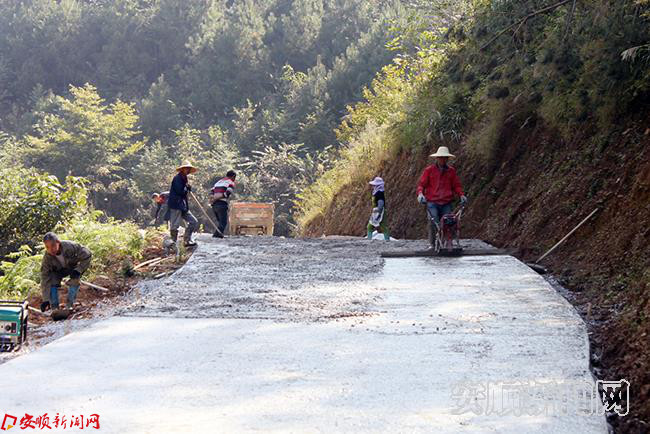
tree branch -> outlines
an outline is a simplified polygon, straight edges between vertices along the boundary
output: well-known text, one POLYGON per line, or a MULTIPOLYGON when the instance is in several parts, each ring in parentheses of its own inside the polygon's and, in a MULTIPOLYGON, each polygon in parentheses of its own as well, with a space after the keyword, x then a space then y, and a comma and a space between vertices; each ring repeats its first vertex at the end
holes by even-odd
POLYGON ((501 36, 510 30, 516 27, 519 28, 530 19, 540 14, 549 12, 563 5, 576 0, 562 0, 562 1, 533 12, 526 16, 522 19, 510 25, 499 32, 479 49, 484 50, 501 36))
POLYGON ((563 39, 563 43, 565 41, 568 36, 571 25, 575 11, 576 7, 577 0, 573 0, 573 2, 569 15, 567 16, 567 20, 565 32, 563 39))

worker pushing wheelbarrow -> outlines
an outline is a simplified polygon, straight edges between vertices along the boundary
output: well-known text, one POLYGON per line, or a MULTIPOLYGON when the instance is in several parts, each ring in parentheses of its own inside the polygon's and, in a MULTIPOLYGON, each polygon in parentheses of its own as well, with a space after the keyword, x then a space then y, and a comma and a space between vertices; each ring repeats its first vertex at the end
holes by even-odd
POLYGON ((432 225, 435 229, 434 243, 432 246, 433 250, 440 256, 458 256, 462 255, 463 250, 460 243, 460 227, 461 219, 465 204, 461 204, 455 212, 443 215, 440 219, 436 219, 430 212, 427 207, 427 211, 432 225))
POLYGON ((448 147, 439 147, 436 153, 429 155, 435 158, 435 162, 424 170, 417 186, 418 202, 427 206, 428 226, 428 238, 431 246, 429 250, 442 254, 460 255, 463 251, 460 247, 460 221, 463 209, 468 201, 454 167, 448 164, 449 160, 456 157, 448 151, 448 147), (454 214, 452 206, 453 201, 456 196, 460 198, 460 207, 454 214))

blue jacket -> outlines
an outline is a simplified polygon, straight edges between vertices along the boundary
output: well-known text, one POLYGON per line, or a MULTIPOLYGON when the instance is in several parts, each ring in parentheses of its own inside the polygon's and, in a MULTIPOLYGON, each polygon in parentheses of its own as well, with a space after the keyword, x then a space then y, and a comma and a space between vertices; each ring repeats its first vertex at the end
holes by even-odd
POLYGON ((188 205, 188 198, 187 200, 188 192, 187 186, 188 182, 187 177, 179 173, 173 178, 173 179, 169 193, 168 201, 167 202, 168 208, 173 209, 180 210, 184 213, 189 210, 188 205))

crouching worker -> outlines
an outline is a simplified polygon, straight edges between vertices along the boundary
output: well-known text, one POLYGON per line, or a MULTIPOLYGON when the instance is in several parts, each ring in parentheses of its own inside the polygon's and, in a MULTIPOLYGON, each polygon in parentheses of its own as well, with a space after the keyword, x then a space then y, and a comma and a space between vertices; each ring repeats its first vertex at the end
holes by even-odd
POLYGON ((90 265, 92 255, 89 249, 77 243, 69 241, 61 241, 55 233, 48 232, 43 238, 46 251, 43 256, 41 268, 41 285, 43 302, 40 310, 44 312, 49 308, 55 310, 59 308, 59 297, 58 292, 63 277, 70 277, 67 283, 68 289, 66 304, 66 309, 72 309, 79 290, 81 276, 87 271, 90 265))
POLYGON ((367 236, 369 240, 373 240, 374 231, 377 230, 382 233, 386 241, 390 240, 390 234, 387 225, 387 221, 385 197, 385 184, 382 178, 376 177, 368 184, 373 187, 372 196, 372 200, 373 210, 367 226, 367 236))

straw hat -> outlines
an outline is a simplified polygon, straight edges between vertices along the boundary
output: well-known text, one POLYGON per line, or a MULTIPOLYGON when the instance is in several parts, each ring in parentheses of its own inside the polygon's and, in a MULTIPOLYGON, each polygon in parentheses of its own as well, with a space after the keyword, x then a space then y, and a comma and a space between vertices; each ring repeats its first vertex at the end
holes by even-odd
POLYGON ((175 170, 179 171, 184 168, 188 168, 190 169, 190 173, 195 173, 198 169, 188 162, 186 162, 179 167, 175 170))
POLYGON ((448 148, 443 146, 439 147, 436 153, 430 155, 430 157, 440 157, 455 158, 455 155, 454 155, 450 153, 448 148))
POLYGON ((375 186, 379 185, 383 185, 384 183, 383 179, 380 177, 376 177, 371 181, 370 180, 369 184, 375 186))

